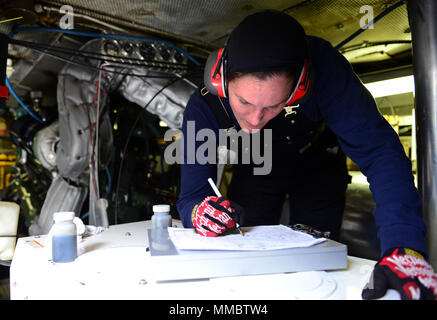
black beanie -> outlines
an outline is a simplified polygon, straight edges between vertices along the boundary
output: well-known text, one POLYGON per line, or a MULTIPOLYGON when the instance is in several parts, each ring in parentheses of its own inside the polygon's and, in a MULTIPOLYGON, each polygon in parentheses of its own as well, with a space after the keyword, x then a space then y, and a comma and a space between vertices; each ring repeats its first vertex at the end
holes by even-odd
POLYGON ((304 59, 308 57, 308 51, 306 43, 306 36, 303 27, 293 18, 287 14, 278 11, 266 10, 249 15, 235 27, 230 36, 226 45, 227 51, 227 71, 229 75, 235 72, 241 72, 246 73, 264 71, 271 71, 293 67, 302 67, 304 59))

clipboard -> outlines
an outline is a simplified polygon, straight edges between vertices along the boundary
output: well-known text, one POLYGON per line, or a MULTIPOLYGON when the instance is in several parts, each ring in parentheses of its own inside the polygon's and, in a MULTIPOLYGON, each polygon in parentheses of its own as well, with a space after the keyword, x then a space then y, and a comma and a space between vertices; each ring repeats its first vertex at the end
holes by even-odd
POLYGON ((347 246, 330 239, 310 247, 257 251, 196 250, 178 250, 169 236, 158 239, 153 239, 151 230, 148 229, 149 248, 151 255, 151 272, 156 281, 193 280, 232 276, 239 276, 280 273, 310 271, 334 270, 347 268, 347 246))

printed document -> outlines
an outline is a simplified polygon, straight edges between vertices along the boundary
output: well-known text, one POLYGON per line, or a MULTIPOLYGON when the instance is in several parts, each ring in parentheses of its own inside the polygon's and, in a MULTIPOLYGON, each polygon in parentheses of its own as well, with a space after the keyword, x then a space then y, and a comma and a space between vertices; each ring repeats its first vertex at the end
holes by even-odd
POLYGON ((178 249, 183 250, 273 250, 290 248, 307 247, 326 241, 326 238, 315 238, 308 234, 294 230, 284 225, 274 225, 272 226, 263 226, 247 227, 241 228, 244 232, 244 236, 236 233, 234 234, 221 235, 216 237, 205 237, 195 232, 195 229, 175 228, 168 228, 170 238, 178 249))

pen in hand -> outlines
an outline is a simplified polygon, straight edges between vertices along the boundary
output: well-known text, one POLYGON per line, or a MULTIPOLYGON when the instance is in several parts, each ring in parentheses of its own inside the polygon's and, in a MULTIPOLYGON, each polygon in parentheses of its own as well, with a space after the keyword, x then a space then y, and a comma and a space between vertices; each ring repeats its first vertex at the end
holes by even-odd
MULTIPOLYGON (((217 197, 222 197, 221 193, 220 192, 215 184, 211 178, 208 178, 208 181, 210 185, 214 191, 217 197)), ((242 230, 241 230, 239 225, 236 221, 236 227, 239 232, 243 237, 244 235, 244 234, 242 230)))

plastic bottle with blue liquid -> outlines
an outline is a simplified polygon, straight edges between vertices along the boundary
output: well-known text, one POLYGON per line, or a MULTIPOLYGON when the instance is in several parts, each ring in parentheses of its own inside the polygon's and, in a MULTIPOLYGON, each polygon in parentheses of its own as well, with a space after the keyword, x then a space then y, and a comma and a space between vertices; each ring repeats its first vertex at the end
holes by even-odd
POLYGON ((54 224, 51 230, 52 244, 52 261, 58 263, 63 263, 70 262, 74 261, 77 257, 77 231, 75 223, 73 221, 75 214, 74 212, 56 212, 53 217, 54 221, 54 224))

